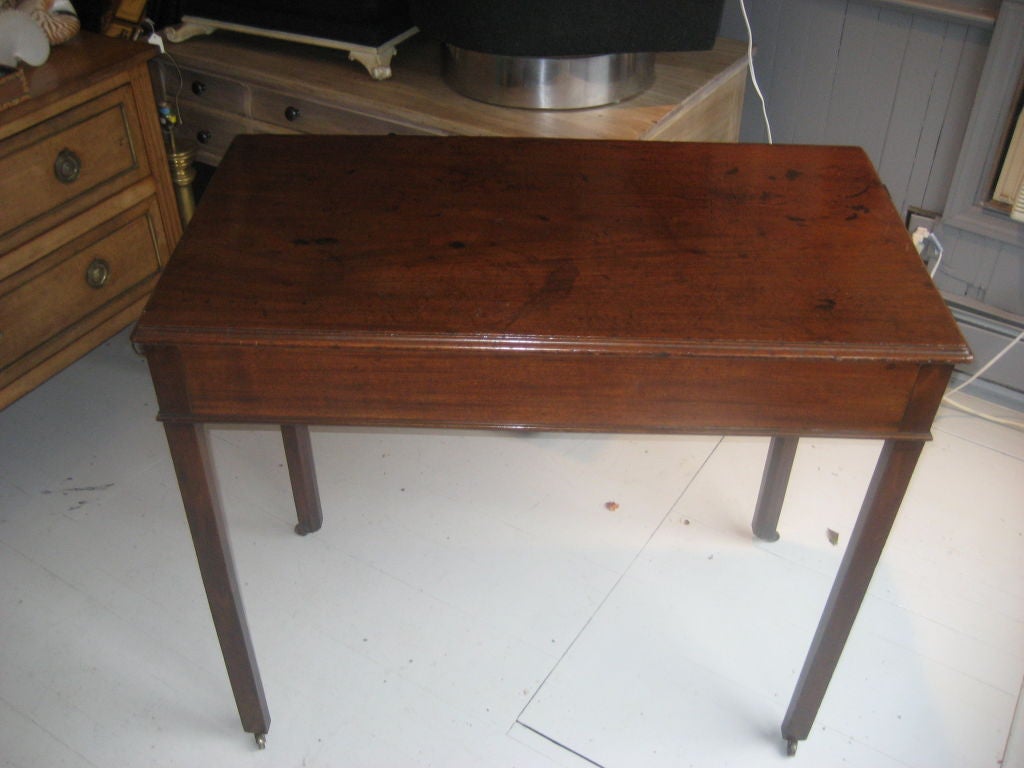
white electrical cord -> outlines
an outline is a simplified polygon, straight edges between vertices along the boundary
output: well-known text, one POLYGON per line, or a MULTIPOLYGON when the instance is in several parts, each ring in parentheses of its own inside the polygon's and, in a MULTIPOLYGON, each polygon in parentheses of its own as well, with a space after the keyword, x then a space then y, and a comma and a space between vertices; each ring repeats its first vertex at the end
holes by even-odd
POLYGON ((767 140, 769 144, 773 144, 773 140, 770 122, 768 117, 765 98, 756 78, 753 56, 753 35, 747 11, 745 4, 745 0, 739 0, 740 7, 746 28, 748 39, 747 54, 748 66, 752 83, 755 91, 760 100, 762 113, 767 134, 767 140))
POLYGON ((1022 330, 1015 338, 981 368, 965 381, 949 391, 947 394, 954 394, 962 390, 975 381, 1007 353, 1012 349, 1014 345, 1024 339, 1024 330, 1022 330))
POLYGON ((1024 422, 1010 419, 1006 419, 973 409, 956 400, 952 399, 950 395, 956 394, 974 382, 1024 338, 1024 331, 1021 331, 1016 337, 982 367, 970 377, 955 387, 947 391, 942 400, 944 404, 988 421, 1017 429, 1024 430, 1024 422))
POLYGON ((936 259, 930 273, 930 277, 934 278, 942 261, 943 255, 943 247, 933 233, 929 233, 928 238, 936 247, 937 254, 936 259))
POLYGON ((959 392, 975 381, 1024 338, 1024 329, 1016 337, 982 367, 969 378, 954 388, 949 390, 943 398, 943 402, 952 407, 990 421, 1015 428, 1024 430, 1024 422, 1009 419, 1005 419, 971 409, 955 400, 951 399, 950 395, 959 392))
MULTIPOLYGON (((950 395, 956 394, 977 380, 1018 343, 1024 338, 1023 330, 1018 335, 969 378, 952 389, 948 390, 943 399, 944 403, 956 409, 979 417, 986 420, 1019 429, 1024 429, 1024 422, 1001 418, 972 409, 955 400, 951 399, 950 395)), ((930 242, 935 247, 937 255, 936 260, 930 271, 930 275, 933 279, 937 272, 943 256, 943 248, 941 243, 934 234, 923 227, 918 227, 912 234, 912 240, 919 254, 923 252, 926 244, 930 242)))
POLYGON ((944 404, 955 409, 969 414, 990 422, 1020 430, 1024 430, 1024 422, 1010 419, 1006 419, 987 413, 973 409, 953 399, 946 395, 943 399, 944 404))

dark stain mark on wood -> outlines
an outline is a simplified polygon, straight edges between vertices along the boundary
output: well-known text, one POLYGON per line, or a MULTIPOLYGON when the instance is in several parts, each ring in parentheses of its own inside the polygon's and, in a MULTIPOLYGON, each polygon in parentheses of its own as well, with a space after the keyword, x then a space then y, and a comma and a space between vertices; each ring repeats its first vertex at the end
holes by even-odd
POLYGON ((520 318, 537 309, 542 309, 552 305, 566 298, 571 292, 579 273, 579 267, 570 259, 560 259, 553 262, 553 267, 548 273, 542 286, 534 293, 530 297, 509 321, 507 325, 511 326, 520 318))

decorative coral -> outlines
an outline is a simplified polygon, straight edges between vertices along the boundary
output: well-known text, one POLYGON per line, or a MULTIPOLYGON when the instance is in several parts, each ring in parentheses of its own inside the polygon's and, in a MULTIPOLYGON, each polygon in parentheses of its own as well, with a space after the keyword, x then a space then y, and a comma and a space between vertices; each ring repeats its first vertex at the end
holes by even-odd
POLYGON ((80 29, 80 22, 76 12, 70 0, 16 0, 15 7, 19 10, 28 14, 44 31, 49 41, 51 46, 58 45, 72 38, 80 29))

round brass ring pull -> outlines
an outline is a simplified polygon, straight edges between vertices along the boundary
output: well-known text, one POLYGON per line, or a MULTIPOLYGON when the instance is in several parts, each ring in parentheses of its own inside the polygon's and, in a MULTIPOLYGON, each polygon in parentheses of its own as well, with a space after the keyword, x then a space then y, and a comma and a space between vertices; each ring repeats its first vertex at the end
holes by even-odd
POLYGON ((88 266, 85 273, 85 279, 87 284, 94 289, 99 289, 108 281, 111 270, 110 265, 102 259, 94 259, 88 266))
POLYGON ((65 148, 58 153, 54 166, 54 173, 57 179, 61 182, 67 184, 74 182, 79 176, 82 167, 82 163, 79 157, 72 150, 65 148))

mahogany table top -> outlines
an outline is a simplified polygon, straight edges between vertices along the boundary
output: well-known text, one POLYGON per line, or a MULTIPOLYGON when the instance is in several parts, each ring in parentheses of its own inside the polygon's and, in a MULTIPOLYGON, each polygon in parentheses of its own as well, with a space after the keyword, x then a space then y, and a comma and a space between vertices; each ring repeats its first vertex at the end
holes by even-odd
POLYGON ((965 343, 929 277, 867 156, 858 148, 474 138, 323 136, 240 136, 221 166, 140 322, 136 340, 145 343, 189 342, 211 337, 243 343, 457 343, 464 346, 648 351, 663 354, 778 356, 958 363, 969 358, 965 343))

